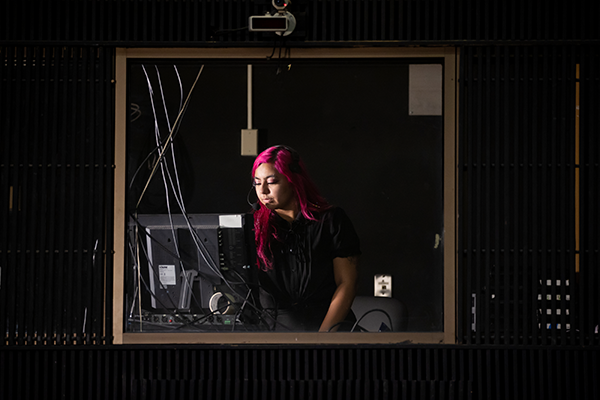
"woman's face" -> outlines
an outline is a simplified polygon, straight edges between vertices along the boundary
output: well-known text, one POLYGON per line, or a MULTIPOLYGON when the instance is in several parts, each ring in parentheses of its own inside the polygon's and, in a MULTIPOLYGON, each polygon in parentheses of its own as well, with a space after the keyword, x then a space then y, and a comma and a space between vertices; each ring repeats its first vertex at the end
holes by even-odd
POLYGON ((280 210, 289 211, 296 209, 296 201, 292 184, 288 181, 286 177, 277 171, 273 164, 269 163, 264 163, 255 169, 254 182, 256 193, 261 203, 271 210, 280 210))

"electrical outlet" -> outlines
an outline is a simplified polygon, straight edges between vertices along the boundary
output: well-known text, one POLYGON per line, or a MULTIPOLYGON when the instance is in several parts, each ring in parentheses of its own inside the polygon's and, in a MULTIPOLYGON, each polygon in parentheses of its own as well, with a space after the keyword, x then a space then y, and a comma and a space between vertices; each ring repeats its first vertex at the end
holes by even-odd
POLYGON ((241 134, 241 156, 255 156, 258 154, 257 150, 258 146, 258 129, 242 129, 241 134))
POLYGON ((392 275, 376 274, 374 277, 374 296, 379 297, 392 297, 392 275))

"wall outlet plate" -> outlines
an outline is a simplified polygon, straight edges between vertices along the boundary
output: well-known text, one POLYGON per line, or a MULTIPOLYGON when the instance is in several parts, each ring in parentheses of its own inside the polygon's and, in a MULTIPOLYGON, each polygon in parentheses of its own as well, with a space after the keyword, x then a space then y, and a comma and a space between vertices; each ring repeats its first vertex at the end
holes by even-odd
POLYGON ((258 129, 242 129, 241 134, 241 156, 258 156, 257 148, 258 150, 258 129))
POLYGON ((376 274, 374 277, 374 296, 379 297, 392 297, 392 276, 383 274, 376 274))

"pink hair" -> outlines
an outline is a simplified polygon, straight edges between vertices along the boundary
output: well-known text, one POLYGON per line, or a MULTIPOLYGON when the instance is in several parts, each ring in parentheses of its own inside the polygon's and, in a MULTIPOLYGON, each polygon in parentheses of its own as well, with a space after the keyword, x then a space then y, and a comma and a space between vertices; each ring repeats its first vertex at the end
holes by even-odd
MULTIPOLYGON (((284 175, 291 184, 294 190, 295 197, 300 207, 301 214, 308 220, 316 220, 319 213, 329 208, 329 204, 320 194, 316 186, 310 178, 302 161, 296 151, 286 146, 279 145, 268 148, 258 155, 254 162, 252 170, 252 178, 254 179, 256 169, 263 163, 271 163, 280 174, 284 175)), ((259 202, 259 208, 254 214, 255 241, 259 265, 262 270, 269 270, 273 268, 271 244, 272 239, 279 240, 271 219, 275 212, 269 209, 259 202)))

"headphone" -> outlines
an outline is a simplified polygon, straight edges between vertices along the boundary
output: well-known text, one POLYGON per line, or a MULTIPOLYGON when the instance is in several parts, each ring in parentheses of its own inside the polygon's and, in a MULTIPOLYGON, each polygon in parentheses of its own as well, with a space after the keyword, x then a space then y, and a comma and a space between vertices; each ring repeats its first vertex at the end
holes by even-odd
POLYGON ((299 173, 303 170, 302 169, 299 163, 300 163, 300 156, 298 152, 292 148, 288 146, 284 145, 277 145, 276 147, 275 145, 276 152, 274 153, 274 157, 276 157, 278 153, 282 150, 286 150, 290 153, 292 157, 292 161, 288 166, 289 170, 294 173, 299 173))

